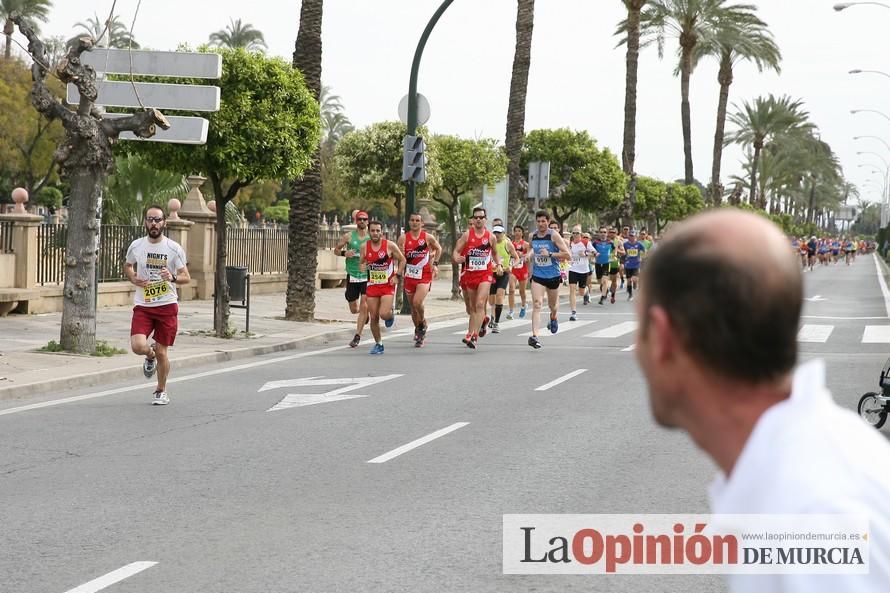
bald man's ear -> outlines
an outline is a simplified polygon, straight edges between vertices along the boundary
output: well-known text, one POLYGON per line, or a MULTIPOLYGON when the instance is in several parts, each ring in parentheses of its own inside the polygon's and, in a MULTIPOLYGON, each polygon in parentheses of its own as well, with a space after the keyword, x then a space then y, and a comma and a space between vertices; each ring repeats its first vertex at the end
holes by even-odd
POLYGON ((668 363, 676 356, 679 343, 670 318, 665 310, 661 307, 656 305, 648 308, 647 315, 647 340, 649 344, 650 359, 654 362, 660 364, 668 363))

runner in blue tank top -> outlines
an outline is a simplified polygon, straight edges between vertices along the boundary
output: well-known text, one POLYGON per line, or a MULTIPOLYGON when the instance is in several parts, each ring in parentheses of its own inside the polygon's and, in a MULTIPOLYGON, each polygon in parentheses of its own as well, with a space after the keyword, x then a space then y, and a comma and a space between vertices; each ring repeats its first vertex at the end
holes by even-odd
POLYGON ((537 230, 530 236, 532 269, 531 274, 531 287, 533 303, 532 326, 532 335, 528 341, 529 346, 536 349, 541 347, 538 335, 544 295, 546 291, 550 311, 550 319, 548 327, 552 334, 558 331, 558 312, 559 290, 561 283, 559 261, 571 259, 571 253, 563 238, 556 232, 549 228, 550 218, 549 214, 543 210, 536 213, 537 230))

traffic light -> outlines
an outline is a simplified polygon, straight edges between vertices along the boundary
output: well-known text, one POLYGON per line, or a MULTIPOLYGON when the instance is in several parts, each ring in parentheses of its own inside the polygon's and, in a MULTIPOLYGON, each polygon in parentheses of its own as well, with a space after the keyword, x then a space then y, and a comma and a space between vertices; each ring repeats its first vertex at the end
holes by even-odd
POLYGON ((426 168, 425 145, 423 139, 418 136, 410 136, 406 135, 404 139, 403 170, 402 181, 412 181, 416 183, 422 183, 426 181, 426 168))

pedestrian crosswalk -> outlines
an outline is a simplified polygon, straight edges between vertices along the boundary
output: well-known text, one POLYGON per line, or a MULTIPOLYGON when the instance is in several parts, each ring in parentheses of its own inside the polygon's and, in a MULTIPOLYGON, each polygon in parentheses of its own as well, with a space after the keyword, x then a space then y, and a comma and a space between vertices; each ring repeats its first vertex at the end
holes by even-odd
MULTIPOLYGON (((633 344, 638 326, 637 321, 622 321, 595 319, 568 321, 563 318, 560 322, 558 334, 552 336, 545 326, 546 318, 542 321, 541 334, 550 341, 568 334, 570 339, 577 340, 579 334, 570 332, 586 328, 588 333, 580 333, 581 340, 599 346, 614 346, 624 352, 631 352, 634 348, 633 344)), ((797 337, 799 344, 829 344, 834 343, 839 347, 849 347, 856 343, 869 344, 890 344, 890 319, 886 325, 851 326, 847 324, 839 327, 833 324, 821 323, 805 323, 801 325, 797 337)), ((500 334, 520 338, 530 337, 530 318, 501 321, 499 325, 500 334)), ((465 335, 466 318, 430 324, 430 331, 438 329, 447 329, 451 335, 465 335)))

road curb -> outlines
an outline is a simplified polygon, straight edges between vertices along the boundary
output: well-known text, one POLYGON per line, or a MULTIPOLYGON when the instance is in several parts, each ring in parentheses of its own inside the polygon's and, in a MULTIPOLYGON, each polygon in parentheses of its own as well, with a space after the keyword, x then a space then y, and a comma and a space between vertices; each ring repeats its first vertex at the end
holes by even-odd
MULTIPOLYGON (((278 343, 226 350, 215 350, 211 352, 171 359, 171 376, 175 376, 176 371, 203 365, 239 360, 247 358, 280 352, 305 349, 317 346, 322 346, 341 341, 345 344, 354 334, 354 328, 325 331, 278 343)), ((141 367, 135 364, 133 367, 119 368, 17 385, 11 385, 0 388, 0 401, 25 398, 31 396, 47 394, 57 390, 97 386, 110 381, 126 381, 144 378, 141 367)), ((441 321, 456 318, 466 313, 461 312, 439 314, 428 318, 428 322, 441 321)))

